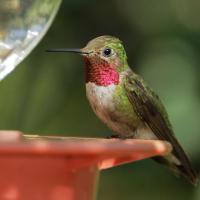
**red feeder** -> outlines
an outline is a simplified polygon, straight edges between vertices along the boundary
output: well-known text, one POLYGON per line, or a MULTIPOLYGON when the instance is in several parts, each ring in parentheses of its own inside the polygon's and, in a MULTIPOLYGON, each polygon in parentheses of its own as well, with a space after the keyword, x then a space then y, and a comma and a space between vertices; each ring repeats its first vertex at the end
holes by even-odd
POLYGON ((166 142, 155 140, 135 140, 131 139, 123 140, 115 139, 77 138, 55 137, 23 136, 20 132, 14 131, 0 131, 0 199, 3 200, 91 200, 95 199, 97 177, 100 170, 105 169, 126 163, 135 161, 159 155, 167 155, 171 150, 171 145, 166 142))

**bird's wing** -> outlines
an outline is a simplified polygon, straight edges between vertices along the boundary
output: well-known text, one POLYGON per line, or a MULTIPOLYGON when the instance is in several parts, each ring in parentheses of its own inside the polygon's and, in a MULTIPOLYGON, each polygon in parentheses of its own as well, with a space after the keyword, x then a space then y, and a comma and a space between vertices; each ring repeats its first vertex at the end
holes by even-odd
POLYGON ((127 76, 127 81, 125 81, 125 87, 128 98, 135 112, 141 120, 145 122, 150 128, 157 137, 157 138, 161 140, 165 140, 171 142, 173 146, 174 139, 172 127, 168 119, 167 113, 162 103, 159 98, 150 88, 146 86, 142 78, 139 76, 135 74, 131 73, 131 75, 127 76))
POLYGON ((189 160, 184 151, 174 136, 172 128, 170 123, 168 119, 167 113, 162 103, 156 94, 149 88, 145 84, 142 78, 132 72, 131 71, 127 77, 127 81, 125 81, 125 89, 129 100, 135 112, 142 121, 151 129, 158 139, 163 140, 170 142, 173 147, 172 153, 177 157, 181 164, 173 163, 167 163, 172 166, 170 167, 178 170, 180 172, 194 184, 197 182, 197 176, 193 170, 189 160))
POLYGON ((135 112, 140 119, 151 129, 158 139, 163 140, 165 140, 171 143, 173 147, 173 153, 181 162, 185 163, 189 163, 188 159, 184 152, 182 148, 174 136, 174 131, 173 133, 172 127, 169 121, 167 113, 162 103, 157 95, 146 85, 141 77, 131 72, 132 73, 127 76, 127 81, 125 81, 125 87, 126 93, 131 104, 135 112))

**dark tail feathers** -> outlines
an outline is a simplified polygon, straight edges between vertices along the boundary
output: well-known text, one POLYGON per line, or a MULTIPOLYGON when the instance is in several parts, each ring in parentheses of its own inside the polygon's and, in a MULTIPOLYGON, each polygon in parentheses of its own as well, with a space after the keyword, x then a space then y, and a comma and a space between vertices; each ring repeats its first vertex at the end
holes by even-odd
POLYGON ((180 164, 182 165, 177 165, 171 162, 167 159, 164 157, 154 157, 153 160, 155 160, 155 161, 165 165, 177 175, 179 176, 180 175, 186 178, 192 185, 197 186, 197 185, 199 181, 199 179, 196 173, 191 166, 190 164, 190 167, 180 164))
POLYGON ((179 174, 185 177, 192 185, 196 186, 198 183, 199 179, 196 173, 192 167, 192 166, 187 156, 182 148, 178 142, 175 137, 170 138, 173 139, 173 146, 172 155, 174 155, 180 162, 180 164, 178 164, 169 160, 164 157, 156 157, 153 159, 161 163, 166 165, 173 171, 177 174, 179 174))

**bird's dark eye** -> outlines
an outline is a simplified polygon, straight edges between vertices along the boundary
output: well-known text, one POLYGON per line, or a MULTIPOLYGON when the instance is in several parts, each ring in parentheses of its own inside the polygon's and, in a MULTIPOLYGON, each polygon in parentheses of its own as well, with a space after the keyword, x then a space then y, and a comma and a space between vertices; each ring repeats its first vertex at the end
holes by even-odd
POLYGON ((112 49, 108 48, 106 48, 103 50, 103 54, 106 58, 107 57, 111 56, 112 52, 112 49))

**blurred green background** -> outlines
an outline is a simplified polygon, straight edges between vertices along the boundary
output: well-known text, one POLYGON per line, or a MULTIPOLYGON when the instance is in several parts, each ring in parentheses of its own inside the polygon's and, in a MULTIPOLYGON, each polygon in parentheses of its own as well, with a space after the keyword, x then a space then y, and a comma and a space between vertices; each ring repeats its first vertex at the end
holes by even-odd
MULTIPOLYGON (((0 84, 0 110, 1 116, 0 129, 18 129, 28 133, 47 135, 57 135, 91 137, 105 137, 112 132, 96 118, 89 105, 85 95, 84 70, 82 58, 76 55, 62 53, 58 54, 46 53, 46 49, 54 47, 83 47, 91 39, 97 36, 108 34, 119 37, 124 43, 129 59, 129 63, 133 70, 142 75, 152 88, 159 94, 167 109, 177 137, 190 156, 196 169, 200 168, 199 148, 200 136, 199 126, 200 118, 200 21, 200 0, 170 0, 166 1, 156 0, 147 1, 141 0, 112 0, 108 1, 102 0, 68 0, 63 2, 54 23, 44 38, 28 57, 0 84)), ((134 199, 141 200, 161 200, 196 200, 200 199, 200 189, 195 189, 183 179, 177 178, 166 169, 150 160, 145 160, 139 162, 104 171, 101 174, 98 196, 98 200, 130 200, 134 199)))

